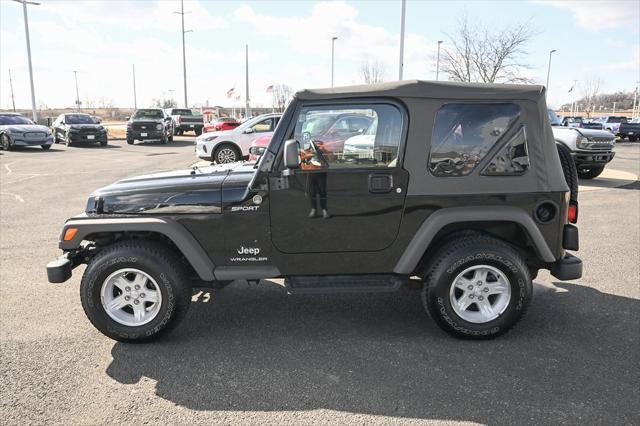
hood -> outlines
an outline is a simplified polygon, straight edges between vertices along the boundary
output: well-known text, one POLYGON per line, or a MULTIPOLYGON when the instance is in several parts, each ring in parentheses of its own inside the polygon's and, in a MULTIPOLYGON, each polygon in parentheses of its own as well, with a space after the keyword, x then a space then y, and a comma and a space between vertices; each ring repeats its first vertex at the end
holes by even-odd
POLYGON ((220 165, 155 173, 124 179, 97 190, 89 196, 86 208, 86 213, 123 214, 162 213, 167 214, 198 213, 220 213, 222 209, 223 195, 223 186, 228 179, 232 182, 237 197, 243 197, 255 171, 252 165, 248 166, 241 163, 233 163, 228 165, 220 165), (239 195, 237 187, 245 189, 239 195))
POLYGON ((584 128, 580 128, 575 130, 581 133, 581 134, 589 139, 604 140, 614 140, 615 136, 610 132, 606 130, 601 130, 584 128))
POLYGON ((9 129, 10 131, 18 133, 33 132, 43 132, 47 133, 49 130, 49 128, 45 126, 33 124, 22 124, 18 125, 8 125, 0 126, 5 129, 9 129))
POLYGON ((164 121, 164 119, 160 118, 146 118, 143 117, 139 118, 131 118, 129 121, 133 123, 139 122, 143 122, 150 123, 148 122, 159 123, 163 123, 164 121))
POLYGON ((208 132, 201 135, 196 138, 196 141, 201 141, 209 139, 211 137, 215 136, 217 137, 237 133, 237 128, 233 128, 235 129, 218 131, 208 132))
POLYGON ((68 126, 72 129, 85 129, 100 130, 104 128, 101 124, 68 124, 68 126))

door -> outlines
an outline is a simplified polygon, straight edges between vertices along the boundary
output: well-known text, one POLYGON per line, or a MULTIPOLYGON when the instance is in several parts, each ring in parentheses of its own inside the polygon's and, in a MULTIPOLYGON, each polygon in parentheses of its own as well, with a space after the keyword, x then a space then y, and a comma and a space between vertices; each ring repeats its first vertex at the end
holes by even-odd
POLYGON ((282 252, 293 253, 368 251, 380 251, 391 245, 396 238, 402 217, 409 174, 401 167, 401 147, 407 121, 403 109, 396 105, 387 103, 341 104, 299 107, 295 120, 295 128, 290 129, 286 139, 297 139, 300 149, 300 166, 291 176, 282 176, 282 161, 277 161, 270 179, 270 204, 272 240, 275 247, 282 252), (345 124, 352 126, 338 131, 345 124))

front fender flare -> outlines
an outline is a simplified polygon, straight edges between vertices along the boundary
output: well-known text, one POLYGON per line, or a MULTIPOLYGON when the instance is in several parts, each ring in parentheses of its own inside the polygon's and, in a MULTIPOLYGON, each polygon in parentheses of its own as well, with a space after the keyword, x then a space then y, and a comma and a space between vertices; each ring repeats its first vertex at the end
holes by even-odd
POLYGON ((436 234, 445 226, 453 223, 487 221, 503 221, 517 223, 525 229, 535 246, 538 255, 546 262, 552 262, 556 260, 540 231, 533 220, 524 210, 514 207, 482 207, 464 207, 446 208, 438 210, 432 214, 424 221, 396 264, 394 272, 398 274, 409 274, 414 271, 436 234))
POLYGON ((59 248, 63 250, 73 250, 78 248, 80 244, 88 235, 98 233, 145 232, 155 232, 164 235, 171 240, 185 257, 202 280, 207 281, 214 281, 215 277, 213 273, 215 266, 200 244, 186 228, 174 220, 162 218, 102 218, 92 219, 85 217, 68 219, 62 229, 59 241, 59 248), (64 236, 68 228, 77 228, 77 234, 69 241, 64 241, 64 236))

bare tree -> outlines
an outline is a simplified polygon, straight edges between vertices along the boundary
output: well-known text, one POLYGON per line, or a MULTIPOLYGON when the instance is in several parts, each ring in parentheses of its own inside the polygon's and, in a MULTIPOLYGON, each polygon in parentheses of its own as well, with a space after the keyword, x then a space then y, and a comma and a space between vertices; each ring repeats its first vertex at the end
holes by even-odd
POLYGON ((284 111, 284 110, 290 101, 292 97, 293 93, 292 89, 286 84, 276 84, 273 88, 273 94, 275 102, 275 108, 280 111, 284 111))
POLYGON ((108 98, 103 96, 99 98, 97 102, 98 108, 108 109, 109 108, 113 108, 114 102, 112 98, 108 98))
POLYGON ((449 40, 448 47, 443 48, 441 63, 442 70, 449 75, 450 80, 466 82, 503 83, 530 83, 530 79, 523 76, 522 71, 529 67, 520 60, 527 54, 526 45, 538 32, 528 23, 521 23, 500 29, 493 29, 470 24, 466 12, 460 19, 455 33, 447 36, 449 40))
POLYGON ((601 82, 600 78, 590 78, 582 85, 581 89, 582 97, 582 101, 585 105, 585 111, 587 118, 590 118, 591 114, 594 110, 598 98, 601 82))
POLYGON ((360 68, 361 74, 365 84, 371 84, 380 83, 384 81, 385 75, 385 66, 383 62, 377 59, 373 60, 371 58, 367 58, 363 60, 360 68))

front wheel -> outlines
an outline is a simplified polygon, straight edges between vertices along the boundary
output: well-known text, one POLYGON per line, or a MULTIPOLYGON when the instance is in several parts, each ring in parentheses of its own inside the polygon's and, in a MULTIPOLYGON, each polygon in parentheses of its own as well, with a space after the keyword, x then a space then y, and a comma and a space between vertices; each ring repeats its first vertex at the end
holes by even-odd
POLYGON ((636 142, 638 140, 637 136, 629 136, 628 138, 630 142, 636 142))
POLYGON ((601 166, 597 167, 593 167, 581 169, 578 170, 578 174, 579 178, 584 179, 592 179, 597 177, 603 172, 604 168, 604 166, 601 166))
POLYGON ((213 160, 218 164, 232 163, 240 160, 241 155, 236 148, 228 144, 224 144, 216 148, 213 155, 213 160))
POLYGON ((108 145, 108 138, 106 135, 103 140, 100 141, 100 146, 104 147, 108 145))
POLYGON ((4 134, 3 133, 0 140, 0 144, 4 150, 9 151, 13 149, 13 146, 11 141, 8 135, 4 134))
POLYGON ((177 325, 187 313, 191 300, 191 291, 184 269, 175 253, 159 243, 129 240, 120 242, 102 250, 89 263, 82 278, 80 289, 82 306, 91 323, 103 334, 115 340, 134 342, 154 339, 177 325))
POLYGON ((519 253, 506 243, 486 235, 470 235, 457 238, 444 245, 435 255, 427 270, 427 279, 423 289, 422 300, 426 311, 439 327, 455 337, 469 339, 486 339, 495 337, 507 331, 522 317, 529 305, 532 297, 532 282, 529 269, 519 253))
POLYGON ((51 147, 51 145, 41 145, 41 148, 44 150, 49 150, 51 147))

